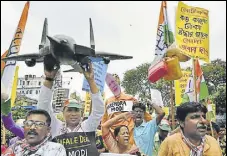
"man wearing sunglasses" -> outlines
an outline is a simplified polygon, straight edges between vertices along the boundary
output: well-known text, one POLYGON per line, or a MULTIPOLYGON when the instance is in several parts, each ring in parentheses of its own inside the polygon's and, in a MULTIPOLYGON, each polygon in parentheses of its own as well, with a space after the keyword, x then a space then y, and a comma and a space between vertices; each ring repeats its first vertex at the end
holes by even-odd
POLYGON ((27 156, 36 156, 40 155, 45 156, 66 156, 66 152, 64 147, 61 144, 52 142, 49 141, 51 126, 50 128, 51 120, 50 115, 44 110, 33 110, 27 113, 26 119, 24 122, 24 133, 25 139, 18 141, 14 144, 9 147, 2 155, 2 156, 6 156, 11 154, 15 156, 22 156, 20 155, 27 156))

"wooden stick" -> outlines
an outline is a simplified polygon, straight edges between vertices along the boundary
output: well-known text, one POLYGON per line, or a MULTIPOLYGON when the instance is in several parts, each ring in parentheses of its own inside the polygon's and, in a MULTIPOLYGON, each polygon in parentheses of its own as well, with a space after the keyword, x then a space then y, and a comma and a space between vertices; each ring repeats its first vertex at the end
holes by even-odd
POLYGON ((171 101, 171 112, 172 126, 172 130, 174 130, 175 126, 175 120, 174 117, 175 119, 174 112, 173 108, 174 109, 173 107, 174 105, 173 96, 173 81, 170 81, 170 87, 171 101))
POLYGON ((2 144, 6 144, 6 130, 3 124, 2 123, 3 129, 2 140, 2 144))
POLYGON ((211 121, 212 122, 210 119, 210 125, 212 136, 213 138, 214 136, 213 128, 212 125, 211 121))
POLYGON ((194 86, 194 91, 195 97, 194 95, 195 99, 195 102, 197 102, 197 96, 196 83, 197 78, 196 73, 196 67, 195 62, 196 64, 196 59, 193 58, 192 60, 193 62, 192 61, 193 65, 193 72, 194 86))

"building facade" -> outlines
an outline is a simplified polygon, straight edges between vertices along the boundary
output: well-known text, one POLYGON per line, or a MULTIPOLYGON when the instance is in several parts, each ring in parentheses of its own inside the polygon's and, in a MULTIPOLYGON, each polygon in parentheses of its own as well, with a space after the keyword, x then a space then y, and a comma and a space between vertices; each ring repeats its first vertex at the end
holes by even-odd
MULTIPOLYGON (((18 78, 17 91, 18 95, 27 97, 27 98, 32 100, 32 99, 36 101, 38 100, 41 89, 42 84, 45 79, 45 76, 38 77, 35 75, 26 75, 23 77, 18 78)), ((53 88, 55 89, 63 87, 62 86, 62 76, 60 70, 57 74, 55 79, 53 88)), ((37 105, 37 102, 36 103, 37 105)))
POLYGON ((18 78, 18 80, 17 91, 20 95, 28 97, 28 98, 38 100, 39 95, 40 93, 41 87, 43 83, 44 79, 44 76, 38 77, 35 76, 37 75, 26 75, 23 77, 18 78))
POLYGON ((64 103, 69 97, 69 89, 67 88, 56 88, 54 91, 52 103, 52 107, 53 107, 55 113, 61 112, 63 107, 64 107, 64 103))

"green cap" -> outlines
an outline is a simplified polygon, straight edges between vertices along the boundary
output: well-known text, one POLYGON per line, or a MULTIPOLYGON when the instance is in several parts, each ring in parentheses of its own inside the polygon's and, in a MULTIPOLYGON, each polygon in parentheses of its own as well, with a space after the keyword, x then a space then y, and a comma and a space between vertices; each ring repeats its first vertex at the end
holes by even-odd
POLYGON ((69 99, 71 100, 66 100, 64 106, 73 108, 77 108, 81 109, 82 108, 82 104, 78 101, 74 99, 69 99))

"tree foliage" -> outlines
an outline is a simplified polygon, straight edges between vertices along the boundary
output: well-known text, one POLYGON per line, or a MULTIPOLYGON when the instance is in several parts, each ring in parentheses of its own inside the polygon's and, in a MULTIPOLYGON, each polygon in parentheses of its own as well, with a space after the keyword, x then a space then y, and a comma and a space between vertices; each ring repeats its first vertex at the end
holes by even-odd
POLYGON ((219 85, 223 85, 226 84, 226 62, 219 59, 215 59, 217 60, 211 61, 211 63, 202 65, 202 68, 201 66, 204 76, 204 77, 208 86, 209 91, 211 94, 217 92, 217 89, 219 85))
POLYGON ((125 88, 125 92, 134 96, 137 95, 142 99, 146 97, 149 98, 151 97, 150 90, 150 88, 154 89, 158 89, 162 94, 164 105, 169 106, 170 100, 170 81, 165 81, 162 79, 153 84, 151 84, 148 80, 148 69, 150 65, 149 63, 145 63, 139 66, 134 69, 129 70, 124 73, 124 77, 122 82, 122 86, 125 88))
MULTIPOLYGON (((125 72, 123 78, 122 85, 125 89, 125 92, 134 96, 137 95, 141 98, 147 97, 150 98, 150 93, 149 88, 158 89, 162 94, 163 102, 165 106, 170 106, 170 81, 165 81, 164 79, 160 79, 160 80, 153 84, 149 82, 147 77, 148 75, 148 69, 150 65, 149 63, 144 63, 133 69, 131 69, 125 72)), ((200 65, 203 71, 205 80, 208 86, 209 92, 214 102, 217 106, 218 107, 222 107, 226 106, 226 99, 225 101, 226 93, 226 70, 225 72, 226 66, 226 62, 219 59, 217 59, 212 61, 210 62, 212 63, 200 65)), ((187 69, 193 69, 189 67, 188 67, 187 69)), ((175 92, 173 87, 173 94, 175 92)))

